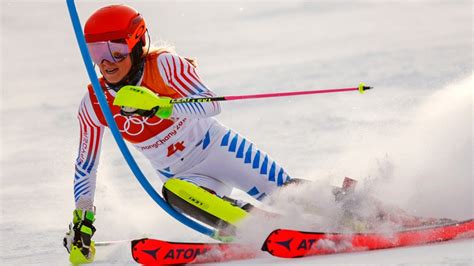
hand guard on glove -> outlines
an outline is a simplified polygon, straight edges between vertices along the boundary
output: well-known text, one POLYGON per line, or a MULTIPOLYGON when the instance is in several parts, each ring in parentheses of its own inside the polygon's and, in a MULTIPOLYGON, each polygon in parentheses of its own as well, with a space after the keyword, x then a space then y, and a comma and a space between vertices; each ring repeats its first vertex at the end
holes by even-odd
POLYGON ((171 117, 173 110, 173 105, 170 97, 163 96, 159 96, 154 92, 146 87, 127 85, 121 88, 116 95, 113 104, 121 107, 121 115, 127 116, 138 115, 148 117, 157 116, 162 119, 167 119, 171 117))

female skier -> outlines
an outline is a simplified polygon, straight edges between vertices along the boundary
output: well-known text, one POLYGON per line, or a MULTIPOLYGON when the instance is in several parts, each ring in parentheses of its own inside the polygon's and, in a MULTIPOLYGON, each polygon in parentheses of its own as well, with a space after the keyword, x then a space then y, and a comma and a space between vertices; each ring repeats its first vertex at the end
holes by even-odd
MULTIPOLYGON (((241 189, 259 201, 291 180, 283 168, 255 146, 252 142, 212 118, 221 112, 221 106, 216 102, 179 104, 171 106, 162 106, 156 114, 133 113, 112 104, 116 94, 124 85, 137 85, 148 88, 161 97, 179 98, 190 97, 210 97, 215 95, 203 82, 197 72, 194 61, 180 56, 170 50, 153 48, 146 37, 147 30, 144 18, 134 9, 125 5, 111 5, 99 9, 92 14, 85 24, 84 33, 93 62, 98 66, 102 75, 100 82, 116 123, 124 139, 130 142, 149 160, 159 176, 165 183, 171 179, 186 181, 190 185, 203 188, 207 191, 231 202, 235 206, 248 210, 250 205, 227 198, 233 188, 241 189)), ((75 209, 73 213, 73 222, 64 240, 64 244, 70 253, 74 249, 80 250, 87 258, 91 258, 90 250, 91 238, 94 233, 94 198, 96 183, 96 174, 104 129, 107 125, 91 85, 88 85, 88 91, 80 104, 78 115, 80 126, 80 143, 75 167, 74 184, 75 209)), ((196 218, 213 225, 218 225, 220 218, 206 213, 198 214, 196 209, 183 201, 169 190, 164 189, 163 194, 170 204, 196 218)))
MULTIPOLYGON (((102 76, 99 80, 116 123, 123 137, 148 159, 164 183, 162 194, 172 207, 217 228, 232 228, 252 207, 249 203, 227 198, 233 188, 240 189, 259 201, 288 184, 304 182, 299 179, 291 179, 284 169, 247 139, 212 118, 221 112, 219 102, 184 103, 175 105, 163 104, 154 111, 125 108, 113 104, 119 90, 125 89, 127 85, 135 85, 149 89, 157 96, 164 99, 211 97, 215 95, 204 83, 197 74, 195 61, 179 56, 170 49, 152 47, 147 37, 147 29, 144 18, 134 9, 125 5, 112 5, 97 9, 85 23, 84 34, 92 60, 99 68, 102 76), (206 197, 216 206, 213 210, 205 210, 178 193, 184 190, 194 199, 206 197)), ((95 253, 92 238, 95 231, 93 224, 95 217, 94 197, 96 184, 96 172, 100 154, 102 135, 107 124, 91 85, 81 102, 78 113, 80 128, 80 142, 75 166, 74 185, 75 208, 72 221, 63 243, 72 256, 80 257, 73 261, 84 263, 93 261, 95 253)), ((345 193, 335 190, 336 199, 345 193)))

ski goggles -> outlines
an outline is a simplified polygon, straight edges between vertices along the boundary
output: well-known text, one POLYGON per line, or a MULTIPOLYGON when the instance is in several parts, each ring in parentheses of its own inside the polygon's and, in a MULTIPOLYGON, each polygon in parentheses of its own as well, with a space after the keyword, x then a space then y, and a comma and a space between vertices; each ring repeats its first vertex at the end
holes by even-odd
POLYGON ((115 63, 123 61, 130 53, 129 47, 127 43, 123 43, 108 41, 102 41, 100 42, 95 42, 87 44, 89 51, 91 57, 93 62, 98 65, 102 63, 103 60, 106 60, 110 62, 115 62, 115 63))

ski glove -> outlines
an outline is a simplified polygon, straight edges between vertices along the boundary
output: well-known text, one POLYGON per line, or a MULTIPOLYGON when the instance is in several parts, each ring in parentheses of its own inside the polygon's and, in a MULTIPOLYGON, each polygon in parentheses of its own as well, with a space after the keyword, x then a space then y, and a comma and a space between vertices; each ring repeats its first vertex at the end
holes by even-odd
POLYGON ((147 110, 130 107, 122 106, 121 109, 121 115, 126 116, 140 115, 141 116, 149 117, 157 116, 162 119, 168 119, 172 114, 173 109, 173 105, 170 102, 171 98, 167 97, 159 97, 159 104, 151 109, 152 110, 147 110))
POLYGON ((94 211, 78 209, 73 211, 73 222, 69 226, 69 230, 66 234, 63 240, 63 244, 64 246, 70 254, 69 258, 71 263, 74 264, 90 263, 94 260, 95 250, 94 241, 92 241, 92 237, 96 230, 92 223, 95 221, 95 216, 94 211))

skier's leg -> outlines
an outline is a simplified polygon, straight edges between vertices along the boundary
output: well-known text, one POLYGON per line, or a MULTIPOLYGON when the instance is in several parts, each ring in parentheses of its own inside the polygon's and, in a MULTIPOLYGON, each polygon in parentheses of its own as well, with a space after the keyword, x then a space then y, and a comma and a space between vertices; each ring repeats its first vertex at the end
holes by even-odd
POLYGON ((255 199, 261 200, 283 186, 291 180, 290 176, 286 173, 284 169, 265 153, 256 147, 252 142, 235 132, 217 124, 218 134, 210 135, 207 140, 207 144, 201 148, 208 150, 206 159, 191 169, 192 173, 200 174, 212 177, 220 181, 228 186, 242 190, 255 199))
MULTIPOLYGON (((218 228, 233 225, 243 217, 238 215, 239 219, 234 220, 226 216, 228 212, 242 213, 231 208, 227 211, 214 212, 204 208, 190 199, 199 195, 201 200, 212 202, 212 206, 229 206, 238 207, 246 212, 251 210, 258 211, 258 209, 245 202, 229 198, 232 188, 237 188, 246 192, 255 199, 260 200, 286 184, 295 184, 303 181, 299 180, 292 181, 282 168, 267 155, 259 149, 252 143, 238 134, 217 124, 206 135, 202 142, 198 144, 190 157, 184 158, 184 162, 194 162, 201 158, 198 163, 189 168, 182 166, 172 166, 166 169, 166 173, 159 171, 160 175, 191 182, 195 186, 185 192, 192 191, 192 195, 180 194, 177 188, 173 189, 167 181, 163 189, 163 195, 173 207, 205 223, 218 228)), ((275 215, 261 210, 262 215, 271 216, 275 215)))
MULTIPOLYGON (((309 189, 313 188, 317 191, 321 191, 327 189, 327 194, 331 193, 338 198, 344 195, 346 191, 339 188, 302 179, 291 178, 281 166, 249 140, 239 134, 220 125, 217 125, 219 134, 210 134, 207 139, 207 144, 202 146, 202 149, 207 151, 206 155, 206 159, 201 162, 189 170, 190 172, 212 177, 230 187, 239 189, 258 200, 263 200, 265 196, 273 194, 281 189, 288 190, 295 186, 308 186, 309 189)), ((300 198, 296 195, 292 199, 295 203, 307 200, 304 197, 300 198)), ((309 206, 318 205, 318 201, 315 202, 304 202, 302 203, 309 206)), ((275 216, 275 214, 264 212, 259 212, 263 215, 267 216, 275 216)), ((316 213, 320 208, 310 208, 315 210, 308 213, 316 213)), ((260 209, 254 208, 256 212, 260 209)), ((278 201, 278 198, 273 199, 278 201)))

